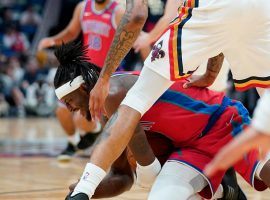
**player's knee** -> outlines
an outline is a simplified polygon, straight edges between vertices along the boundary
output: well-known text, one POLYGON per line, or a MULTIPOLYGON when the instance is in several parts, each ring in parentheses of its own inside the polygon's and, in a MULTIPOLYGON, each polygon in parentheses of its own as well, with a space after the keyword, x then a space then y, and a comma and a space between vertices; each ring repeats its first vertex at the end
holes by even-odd
POLYGON ((149 195, 148 200, 162 200, 166 199, 175 200, 186 200, 193 196, 194 194, 194 193, 190 185, 186 183, 179 183, 179 185, 173 185, 165 186, 161 188, 158 188, 152 189, 149 195))

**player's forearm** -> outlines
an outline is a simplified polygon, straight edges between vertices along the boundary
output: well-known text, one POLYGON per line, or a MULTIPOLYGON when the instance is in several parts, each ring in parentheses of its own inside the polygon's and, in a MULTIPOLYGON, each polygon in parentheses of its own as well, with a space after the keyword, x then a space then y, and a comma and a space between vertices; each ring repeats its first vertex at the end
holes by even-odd
POLYGON ((155 42, 158 38, 169 25, 171 20, 172 20, 171 18, 167 17, 163 16, 165 17, 160 18, 160 19, 151 32, 149 32, 149 36, 151 39, 151 43, 155 42))
POLYGON ((207 64, 207 68, 206 73, 205 75, 209 78, 208 79, 210 86, 215 80, 221 68, 223 63, 224 57, 223 53, 220 54, 214 57, 209 59, 207 64))
POLYGON ((119 65, 122 60, 132 47, 136 39, 139 35, 146 20, 148 11, 148 5, 147 0, 126 0, 126 10, 118 26, 113 40, 109 51, 107 55, 103 69, 101 73, 100 77, 104 79, 109 80, 111 75, 116 69, 119 65))
POLYGON ((139 112, 135 111, 130 111, 130 109, 127 109, 127 106, 120 106, 119 110, 110 118, 103 130, 101 136, 97 142, 95 146, 94 150, 91 156, 90 162, 96 165, 106 171, 109 169, 112 164, 121 154, 127 146, 129 142, 133 135, 135 129, 139 121, 141 116, 139 112))
POLYGON ((172 20, 177 16, 177 11, 180 4, 181 6, 182 1, 176 0, 168 0, 166 4, 164 14, 159 20, 156 24, 153 30, 149 33, 151 39, 152 37, 152 42, 156 41, 158 38, 162 33, 169 25, 172 20))
POLYGON ((66 43, 76 39, 77 38, 79 34, 77 33, 75 33, 69 30, 70 29, 66 29, 62 31, 56 35, 51 37, 54 41, 57 46, 62 44, 63 42, 66 43))

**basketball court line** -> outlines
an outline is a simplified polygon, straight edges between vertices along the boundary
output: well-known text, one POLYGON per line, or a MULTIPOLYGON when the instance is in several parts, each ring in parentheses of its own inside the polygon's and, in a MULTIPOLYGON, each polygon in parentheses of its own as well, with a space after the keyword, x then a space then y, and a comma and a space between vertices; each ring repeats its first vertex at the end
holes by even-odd
POLYGON ((0 197, 1 195, 12 194, 27 193, 43 192, 52 191, 67 190, 67 188, 54 188, 50 189, 42 189, 32 190, 16 191, 4 192, 0 192, 0 197))

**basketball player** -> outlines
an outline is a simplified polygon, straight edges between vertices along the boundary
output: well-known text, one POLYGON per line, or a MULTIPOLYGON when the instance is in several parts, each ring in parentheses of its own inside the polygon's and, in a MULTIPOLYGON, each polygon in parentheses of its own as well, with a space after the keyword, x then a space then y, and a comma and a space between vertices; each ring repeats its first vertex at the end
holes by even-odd
MULTIPOLYGON (((141 146, 143 142, 136 143, 131 149, 136 159, 139 163, 137 174, 139 179, 146 179, 151 182, 157 178, 150 192, 149 199, 153 200, 174 199, 179 199, 179 194, 181 194, 181 199, 190 199, 200 191, 205 198, 212 198, 220 183, 224 175, 225 171, 221 171, 209 180, 202 172, 205 166, 213 157, 219 149, 230 141, 244 128, 251 122, 247 111, 240 102, 235 101, 225 97, 223 93, 197 88, 183 89, 183 84, 187 81, 179 81, 171 86, 155 103, 150 109, 141 119, 135 130, 134 137, 136 137, 137 133, 146 131, 147 134, 159 133, 171 139, 175 148, 158 175, 160 168, 159 162, 153 158, 144 160, 148 154, 150 152, 141 146), (175 193, 176 189, 180 193, 175 193), (137 156, 140 152, 141 156, 137 156)), ((54 83, 57 97, 66 104, 70 111, 80 111, 86 118, 90 118, 90 113, 88 109, 89 93, 94 86, 99 75, 97 68, 92 64, 87 62, 87 58, 82 53, 87 50, 78 44, 68 44, 63 46, 55 53, 60 63, 56 74, 54 83)), ((270 186, 269 173, 270 161, 264 162, 258 162, 256 158, 258 153, 254 150, 233 167, 253 186, 259 190, 263 190, 270 186)), ((111 117, 118 107, 128 91, 137 80, 137 76, 124 74, 119 74, 111 78, 111 85, 109 95, 105 102, 105 108, 107 117, 111 117)), ((96 167, 92 164, 88 163, 82 176, 78 184, 75 188, 69 199, 76 199, 87 195, 91 198, 94 193, 96 187, 107 173, 102 170, 98 170, 90 171, 96 167)), ((105 128, 111 125, 109 121, 105 128)), ((125 128, 125 123, 121 126, 125 128)))
MULTIPOLYGON (((96 64, 97 66, 102 67, 107 53, 113 38, 117 24, 119 23, 124 11, 114 0, 86 0, 79 3, 75 8, 72 19, 66 28, 58 34, 54 36, 42 39, 39 44, 38 50, 53 46, 60 45, 64 42, 75 40, 82 30, 83 36, 83 45, 89 45, 88 55, 92 62, 96 64)), ((58 160, 69 160, 76 150, 77 149, 84 149, 92 144, 101 129, 100 123, 88 121, 79 114, 72 115, 64 105, 60 104, 55 112, 68 137, 69 142, 66 149, 58 156, 58 160), (87 133, 79 139, 83 131, 87 133)))
MULTIPOLYGON (((232 72, 235 79, 242 83, 249 80, 245 85, 258 82, 257 86, 268 87, 270 74, 269 66, 270 62, 270 12, 270 1, 260 0, 240 0, 236 2, 232 0, 221 1, 217 0, 186 0, 183 7, 179 9, 179 15, 164 34, 160 37, 146 61, 140 77, 134 86, 130 90, 115 114, 109 120, 109 125, 102 133, 103 137, 95 147, 90 159, 93 168, 89 171, 92 181, 96 180, 97 171, 106 171, 125 148, 133 134, 137 124, 145 113, 155 102, 174 82, 188 78, 205 59, 210 58, 207 73, 203 77, 210 77, 204 85, 210 85, 221 67, 220 62, 223 62, 224 54, 230 63, 232 72), (249 13, 253 13, 255 17, 251 17, 249 13)), ((98 81, 91 92, 89 103, 92 119, 98 119, 109 91, 109 79, 121 60, 132 46, 147 17, 147 0, 127 0, 127 9, 119 26, 98 81)), ((252 145, 242 146, 241 154, 260 143, 263 152, 270 148, 270 136, 266 136, 270 129, 270 108, 268 104, 270 97, 270 90, 261 99, 252 124, 246 131, 251 132, 240 137, 248 138, 252 145)))
MULTIPOLYGON (((178 12, 178 7, 175 5, 179 5, 184 1, 180 0, 160 0, 156 2, 154 0, 150 0, 149 5, 150 9, 147 10, 150 12, 143 30, 146 31, 141 33, 138 38, 135 42, 133 47, 135 50, 135 52, 142 50, 141 53, 144 61, 149 54, 151 50, 150 46, 158 39, 167 28, 172 20, 177 16, 178 12), (162 4, 165 4, 164 10, 164 14, 157 22, 157 16, 151 13, 151 9, 153 10, 152 13, 157 12, 162 8, 160 8, 162 4), (153 23, 156 22, 156 24, 153 23)), ((225 58, 221 69, 212 85, 207 87, 211 89, 217 91, 226 91, 228 84, 229 63, 225 58)), ((206 59, 200 66, 192 75, 203 75, 206 69, 207 61, 206 59)))

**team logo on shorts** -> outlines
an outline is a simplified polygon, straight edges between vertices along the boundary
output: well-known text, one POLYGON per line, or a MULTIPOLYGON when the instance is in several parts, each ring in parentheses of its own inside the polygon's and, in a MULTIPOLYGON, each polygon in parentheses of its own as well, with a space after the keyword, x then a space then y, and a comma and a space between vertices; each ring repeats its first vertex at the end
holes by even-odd
POLYGON ((151 58, 151 62, 155 61, 157 59, 163 58, 165 56, 165 52, 162 50, 161 50, 163 43, 163 41, 160 41, 158 44, 153 46, 152 51, 151 58))

